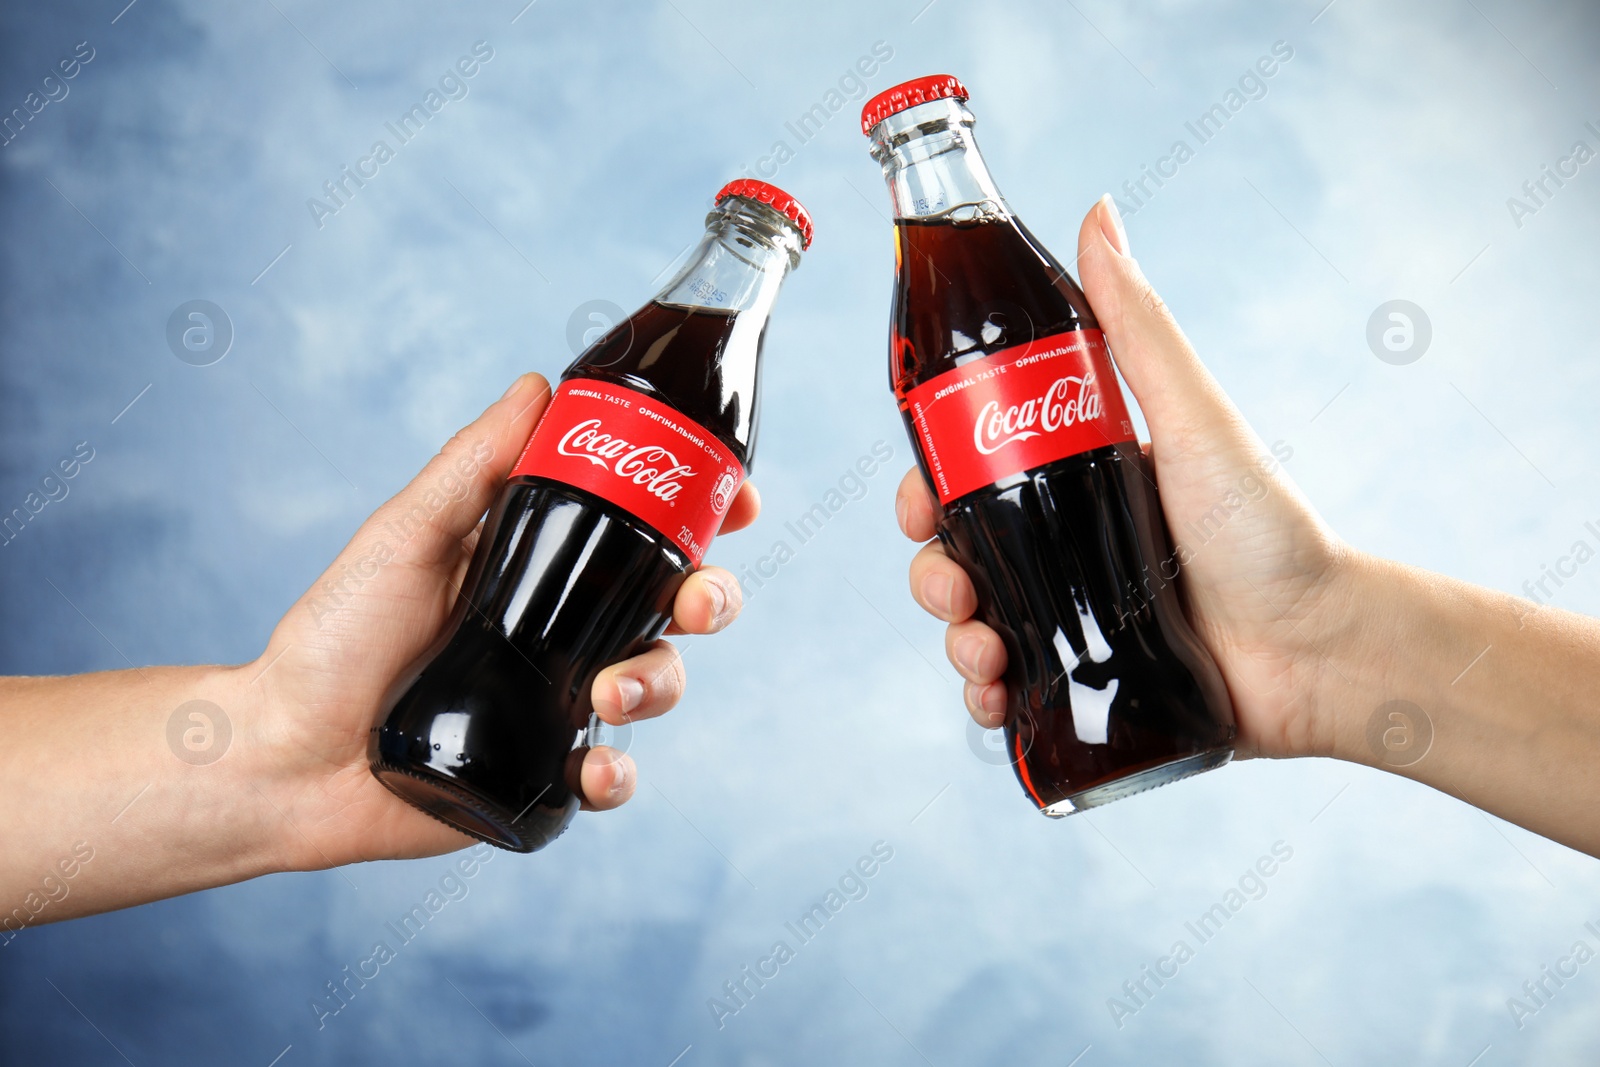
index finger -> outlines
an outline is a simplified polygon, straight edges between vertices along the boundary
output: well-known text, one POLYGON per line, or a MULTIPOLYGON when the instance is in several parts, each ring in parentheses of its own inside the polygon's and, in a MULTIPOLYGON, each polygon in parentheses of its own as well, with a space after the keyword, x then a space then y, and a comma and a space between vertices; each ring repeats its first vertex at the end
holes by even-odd
POLYGON ((901 480, 896 497, 896 515, 900 527, 907 537, 918 542, 928 541, 935 536, 939 513, 934 501, 918 468, 913 466, 901 480))

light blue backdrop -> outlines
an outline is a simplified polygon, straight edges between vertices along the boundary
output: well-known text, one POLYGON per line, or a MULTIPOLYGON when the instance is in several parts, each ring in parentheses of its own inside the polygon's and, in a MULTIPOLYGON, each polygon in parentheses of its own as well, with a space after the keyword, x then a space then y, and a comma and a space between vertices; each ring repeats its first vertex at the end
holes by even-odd
MULTIPOLYGON (((1310 1, 1296 4, 908 2, 762 5, 506 2, 417 5, 99 0, 0 14, 0 110, 65 85, 1 150, 0 512, 19 506, 52 465, 87 440, 94 460, 0 552, 5 672, 73 672, 143 663, 246 660, 365 515, 523 370, 560 371, 573 309, 598 298, 634 307, 693 237, 715 188, 788 142, 777 178, 813 210, 818 239, 782 298, 767 340, 766 408, 756 473, 768 509, 759 527, 717 543, 714 562, 749 565, 881 439, 896 458, 762 589, 725 638, 687 641, 692 686, 681 709, 633 737, 643 785, 623 812, 590 817, 534 858, 500 855, 342 1011, 319 1026, 309 1002, 446 873, 445 859, 280 877, 33 932, 0 950, 0 1030, 17 1062, 181 1062, 280 1063, 989 1064, 1577 1062, 1600 1054, 1593 964, 1518 1030, 1505 1004, 1600 919, 1596 863, 1422 787, 1332 761, 1241 765, 1058 824, 1032 815, 1009 771, 974 752, 937 626, 909 602, 891 492, 910 455, 886 388, 884 347, 891 266, 886 198, 849 101, 803 145, 789 127, 875 47, 892 53, 866 88, 940 70, 968 81, 988 158, 1013 206, 1068 260, 1081 214, 1102 191, 1121 192, 1135 253, 1261 436, 1293 450, 1286 469, 1338 531, 1360 547, 1517 593, 1600 520, 1593 411, 1600 163, 1531 201, 1521 189, 1583 142, 1600 149, 1595 10, 1580 3, 1310 1), (307 205, 479 41, 493 54, 338 212, 315 220, 307 205), (194 298, 223 307, 236 336, 220 363, 190 367, 168 350, 167 317, 194 298), (1433 337, 1420 361, 1391 366, 1368 348, 1368 317, 1392 298, 1424 308, 1433 337), (784 930, 878 842, 893 854, 809 943, 784 930), (1187 128, 1278 42, 1293 53, 1204 145, 1187 128), (1185 930, 1275 846, 1292 855, 1203 946, 1185 930), (719 1028, 707 1003, 782 938, 796 955, 719 1028), (1115 1020, 1107 1001, 1183 937, 1196 955, 1133 1014, 1115 1020), (1182 138, 1195 152, 1152 198, 1123 192, 1182 138), (82 41, 94 55, 68 83, 42 81, 82 41)), ((1547 586, 1562 607, 1600 611, 1600 568, 1547 586)))

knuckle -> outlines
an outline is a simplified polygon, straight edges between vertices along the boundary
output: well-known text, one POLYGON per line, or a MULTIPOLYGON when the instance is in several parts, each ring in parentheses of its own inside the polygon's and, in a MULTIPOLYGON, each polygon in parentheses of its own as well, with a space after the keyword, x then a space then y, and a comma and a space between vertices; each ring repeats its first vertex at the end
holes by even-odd
POLYGON ((445 459, 464 451, 468 446, 465 429, 461 429, 452 435, 439 450, 436 458, 445 459))
POLYGON ((676 647, 666 642, 662 642, 655 654, 656 663, 650 671, 648 684, 654 696, 665 699, 675 699, 683 690, 686 680, 686 674, 681 658, 676 647))
POLYGON ((1138 286, 1138 300, 1141 307, 1148 313, 1160 316, 1167 314, 1167 304, 1149 281, 1141 277, 1138 286))

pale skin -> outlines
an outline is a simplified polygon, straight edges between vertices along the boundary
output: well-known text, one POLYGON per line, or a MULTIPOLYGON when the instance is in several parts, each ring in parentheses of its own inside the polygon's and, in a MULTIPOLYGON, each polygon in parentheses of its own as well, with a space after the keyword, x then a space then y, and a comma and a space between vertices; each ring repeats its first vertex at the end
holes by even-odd
MULTIPOLYGON (((1118 366, 1150 425, 1147 450, 1181 562, 1189 618, 1220 667, 1235 706, 1240 757, 1327 756, 1398 772, 1575 849, 1600 857, 1600 622, 1359 552, 1338 539, 1287 478, 1203 363, 1132 257, 1116 207, 1106 197, 1091 210, 1080 230, 1078 272, 1118 366), (1380 706, 1397 699, 1417 705, 1432 724, 1433 740, 1423 757, 1404 768, 1368 733, 1380 706), (1246 502, 1219 528, 1204 521, 1218 503, 1249 486, 1246 502), (1205 543, 1185 543, 1185 533, 1215 528, 1205 543)), ((985 728, 1004 722, 1006 650, 998 634, 974 618, 978 601, 970 579, 933 538, 938 512, 921 474, 913 468, 899 486, 895 509, 903 533, 924 545, 910 564, 910 592, 923 608, 947 623, 946 653, 963 679, 968 712, 985 728)))
MULTIPOLYGON (((549 384, 538 374, 526 374, 478 419, 457 434, 413 481, 367 520, 312 589, 287 611, 256 660, 239 666, 157 667, 74 676, 0 679, 0 707, 10 740, 0 751, 0 806, 14 814, 0 831, 0 942, 16 933, 3 922, 19 906, 33 913, 28 926, 118 908, 276 872, 322 869, 367 860, 423 857, 460 849, 473 842, 389 793, 368 770, 368 731, 382 711, 384 691, 428 646, 448 618, 489 506, 549 400, 549 384), (221 759, 200 766, 179 758, 168 744, 168 720, 180 704, 210 700, 226 714, 233 735, 221 759), (358 585, 346 582, 335 607, 327 590, 382 541, 394 556, 358 585), (420 502, 433 516, 401 541, 393 533, 420 502)), ((598 716, 613 726, 657 717, 683 695, 686 677, 673 645, 662 639, 644 653, 600 672, 590 694, 598 716)), ((689 576, 676 598, 669 633, 712 634, 731 623, 742 603, 736 578, 710 565, 689 576)), ((585 809, 605 811, 629 800, 638 778, 630 757, 601 745, 588 751, 580 770, 585 809)), ((756 519, 760 497, 748 482, 731 505, 721 532, 737 531, 756 519)))

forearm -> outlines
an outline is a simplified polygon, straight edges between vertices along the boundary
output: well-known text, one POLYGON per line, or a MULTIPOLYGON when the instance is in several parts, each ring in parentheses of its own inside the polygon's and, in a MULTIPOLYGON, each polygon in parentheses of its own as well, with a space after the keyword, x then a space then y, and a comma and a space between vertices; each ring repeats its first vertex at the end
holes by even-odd
POLYGON ((0 805, 8 814, 0 838, 0 945, 22 927, 122 907, 248 878, 283 867, 282 819, 263 790, 273 790, 272 768, 255 756, 265 750, 247 679, 238 667, 152 668, 69 677, 0 679, 0 714, 6 721, 7 745, 0 752, 0 805))
POLYGON ((1531 830, 1594 855, 1600 851, 1600 706, 1600 621, 1556 609, 1537 609, 1526 601, 1387 561, 1360 556, 1351 561, 1341 595, 1348 624, 1330 640, 1320 684, 1320 699, 1333 711, 1335 756, 1404 774, 1531 830))

